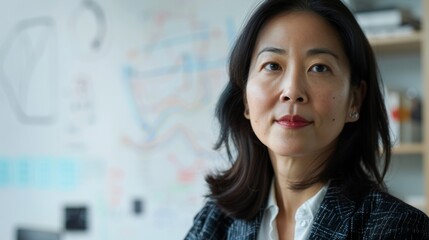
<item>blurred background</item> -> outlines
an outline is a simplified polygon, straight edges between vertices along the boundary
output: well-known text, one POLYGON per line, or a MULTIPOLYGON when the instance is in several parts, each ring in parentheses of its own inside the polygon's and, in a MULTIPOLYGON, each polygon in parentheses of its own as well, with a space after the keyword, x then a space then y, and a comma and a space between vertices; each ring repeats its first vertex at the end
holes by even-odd
MULTIPOLYGON (((226 163, 225 156, 212 150, 217 134, 217 123, 213 116, 216 101, 227 79, 227 58, 230 48, 246 17, 259 1, 199 0, 55 0, 12 1, 0 0, 0 111, 0 240, 59 240, 182 239, 192 224, 193 217, 202 206, 207 189, 203 178, 207 172, 224 167, 226 163)), ((423 99, 422 46, 429 38, 417 23, 403 31, 401 22, 401 30, 372 36, 382 76, 386 83, 392 121, 396 121, 392 130, 397 147, 387 181, 396 196, 420 208, 425 208, 423 163, 425 146, 422 140, 422 118, 405 118, 402 110, 420 111, 423 99), (385 43, 382 39, 391 39, 393 35, 399 39, 412 37, 404 42, 385 43)), ((406 8, 419 23, 423 13, 421 0, 373 1, 346 1, 355 12, 364 14, 388 7, 395 11, 406 8)))

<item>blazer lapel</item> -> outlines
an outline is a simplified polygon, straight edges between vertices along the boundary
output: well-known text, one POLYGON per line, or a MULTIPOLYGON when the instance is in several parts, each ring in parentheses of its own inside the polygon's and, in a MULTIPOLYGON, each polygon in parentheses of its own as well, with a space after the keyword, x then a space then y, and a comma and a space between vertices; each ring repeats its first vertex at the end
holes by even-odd
MULTIPOLYGON (((341 240, 350 238, 351 224, 352 217, 356 209, 356 202, 347 198, 343 195, 340 187, 333 182, 331 182, 328 188, 327 192, 317 213, 310 233, 309 239, 314 240, 341 240)), ((262 208, 256 218, 250 221, 235 219, 228 230, 228 239, 241 240, 256 240, 264 212, 264 208, 262 208)))
POLYGON ((351 219, 356 207, 356 203, 343 195, 341 189, 332 182, 331 183, 328 188, 327 192, 323 201, 315 217, 313 225, 311 230, 309 239, 319 239, 334 240, 347 239, 349 236, 351 225, 351 219))
POLYGON ((239 219, 234 220, 228 231, 228 238, 226 239, 243 240, 256 240, 262 219, 264 211, 264 209, 261 209, 258 215, 254 220, 249 221, 241 220, 237 220, 239 219))

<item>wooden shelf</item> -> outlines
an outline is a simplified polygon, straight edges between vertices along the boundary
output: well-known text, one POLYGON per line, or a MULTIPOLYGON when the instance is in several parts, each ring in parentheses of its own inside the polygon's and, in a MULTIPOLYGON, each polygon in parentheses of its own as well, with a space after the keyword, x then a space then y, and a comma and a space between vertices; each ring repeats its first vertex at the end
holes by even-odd
POLYGON ((397 146, 396 146, 392 149, 392 153, 395 154, 401 155, 412 154, 423 154, 424 148, 422 143, 409 143, 405 144, 401 144, 397 146))
POLYGON ((369 40, 371 45, 376 52, 390 52, 407 51, 414 50, 419 51, 421 47, 422 39, 422 32, 418 32, 408 35, 401 36, 383 37, 370 37, 369 40))

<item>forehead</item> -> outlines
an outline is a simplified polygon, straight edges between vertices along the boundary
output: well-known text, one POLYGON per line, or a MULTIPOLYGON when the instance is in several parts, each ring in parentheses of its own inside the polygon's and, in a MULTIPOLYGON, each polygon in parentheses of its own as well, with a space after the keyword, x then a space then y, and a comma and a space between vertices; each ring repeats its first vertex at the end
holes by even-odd
POLYGON ((322 17, 315 13, 306 11, 294 11, 280 14, 267 21, 259 32, 256 44, 256 48, 265 47, 268 45, 273 45, 288 48, 295 46, 305 48, 321 47, 335 50, 339 55, 344 55, 343 44, 339 34, 335 28, 326 20, 322 17))

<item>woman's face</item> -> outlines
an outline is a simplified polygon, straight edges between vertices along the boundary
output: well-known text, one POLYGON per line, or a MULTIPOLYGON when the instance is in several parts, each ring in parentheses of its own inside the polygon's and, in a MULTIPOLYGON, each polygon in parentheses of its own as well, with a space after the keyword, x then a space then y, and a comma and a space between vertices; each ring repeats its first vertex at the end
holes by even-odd
POLYGON ((350 70, 348 60, 343 50, 339 34, 321 17, 311 12, 293 12, 283 14, 273 18, 265 24, 258 36, 251 62, 245 96, 245 117, 250 120, 253 131, 263 144, 267 146, 271 156, 304 157, 317 157, 331 152, 336 147, 336 140, 346 123, 358 120, 350 116, 351 112, 359 110, 361 99, 364 93, 364 85, 358 88, 350 86, 350 70))

